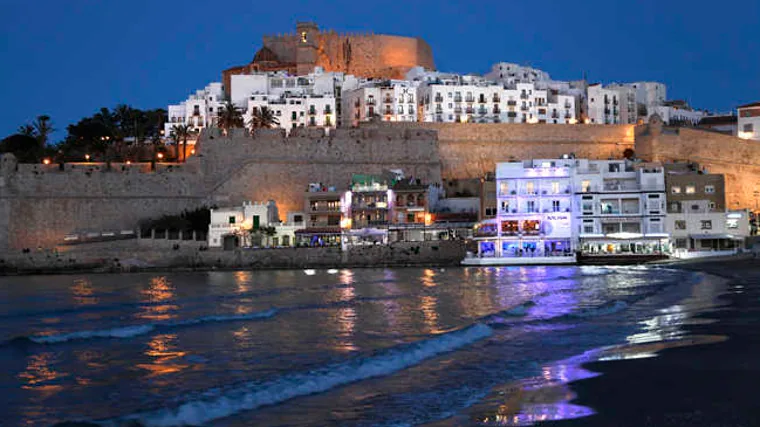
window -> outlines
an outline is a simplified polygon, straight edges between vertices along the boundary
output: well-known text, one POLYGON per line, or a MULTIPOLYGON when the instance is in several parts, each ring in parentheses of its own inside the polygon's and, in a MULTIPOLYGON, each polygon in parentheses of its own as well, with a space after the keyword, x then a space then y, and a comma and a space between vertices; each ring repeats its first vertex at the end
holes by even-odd
POLYGON ((530 181, 526 183, 526 193, 529 194, 534 194, 535 192, 535 186, 534 182, 530 181))
POLYGON ((553 200, 552 203, 552 211, 555 212, 559 212, 560 210, 560 201, 558 200, 553 200))
POLYGON ((683 249, 687 248, 687 239, 681 238, 676 240, 675 242, 676 248, 683 249))
POLYGON ((584 220, 583 223, 583 233, 588 234, 590 234, 594 232, 594 227, 593 220, 584 220))
POLYGON ((503 196, 503 195, 507 195, 509 191, 509 183, 505 181, 503 181, 499 183, 499 194, 503 196))
POLYGON ((583 180, 581 184, 581 191, 585 193, 590 191, 590 181, 588 180, 583 180))
POLYGON ((715 187, 712 185, 706 185, 704 188, 704 192, 707 194, 711 194, 715 193, 715 187))
POLYGON ((743 132, 747 132, 749 133, 753 132, 753 124, 751 123, 747 124, 744 124, 743 127, 743 132))
POLYGON ((536 210, 535 201, 531 201, 533 200, 527 202, 527 210, 529 213, 533 213, 537 211, 536 210))
POLYGON ((229 216, 228 221, 229 224, 234 224, 236 223, 236 219, 235 216, 229 216))
POLYGON ((739 221, 740 220, 736 219, 731 218, 733 219, 727 219, 727 228, 730 229, 738 229, 739 227, 739 221))
POLYGON ((559 182, 555 182, 557 181, 551 183, 551 187, 553 195, 554 194, 558 194, 560 191, 560 186, 559 182))
POLYGON ((694 194, 696 190, 695 186, 693 185, 688 185, 687 187, 686 185, 685 193, 688 194, 694 194))
POLYGON ((615 173, 620 172, 621 168, 621 165, 618 163, 610 163, 608 166, 610 174, 611 173, 615 173))
POLYGON ((671 193, 674 194, 680 194, 681 192, 681 187, 679 186, 672 186, 671 189, 671 193))
POLYGON ((509 201, 502 201, 501 204, 501 208, 502 212, 507 213, 509 212, 509 201))
POLYGON ((302 223, 303 221, 303 216, 301 215, 294 215, 293 220, 294 223, 302 223))
POLYGON ((701 229, 704 230, 711 230, 712 228, 712 221, 710 220, 702 220, 701 223, 701 229))
POLYGON ((713 202, 709 202, 709 205, 708 205, 711 210, 714 210, 716 208, 716 204, 713 202))
POLYGON ((603 233, 605 234, 609 234, 616 233, 620 231, 620 228, 618 223, 603 223, 602 225, 603 233))
POLYGON ((686 230, 686 221, 684 220, 676 220, 675 223, 675 229, 678 230, 686 230))

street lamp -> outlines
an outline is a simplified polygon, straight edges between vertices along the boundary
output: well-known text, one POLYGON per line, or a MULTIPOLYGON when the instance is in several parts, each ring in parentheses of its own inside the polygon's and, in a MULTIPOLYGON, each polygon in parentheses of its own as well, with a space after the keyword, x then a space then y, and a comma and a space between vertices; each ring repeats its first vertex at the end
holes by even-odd
POLYGON ((162 152, 161 154, 160 151, 157 155, 157 157, 159 160, 159 161, 163 159, 164 156, 162 152))
POLYGON ((86 154, 85 157, 86 161, 89 162, 91 157, 89 154, 86 154))

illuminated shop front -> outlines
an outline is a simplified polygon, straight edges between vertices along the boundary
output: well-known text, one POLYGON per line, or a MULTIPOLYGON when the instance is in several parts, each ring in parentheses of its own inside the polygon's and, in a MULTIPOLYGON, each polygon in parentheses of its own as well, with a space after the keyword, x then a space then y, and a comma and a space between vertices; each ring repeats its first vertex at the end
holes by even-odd
POLYGON ((665 234, 654 234, 646 235, 638 233, 629 233, 621 232, 604 235, 592 236, 582 236, 580 246, 581 252, 585 255, 599 256, 610 255, 634 255, 641 256, 664 255, 669 251, 669 235, 665 234))

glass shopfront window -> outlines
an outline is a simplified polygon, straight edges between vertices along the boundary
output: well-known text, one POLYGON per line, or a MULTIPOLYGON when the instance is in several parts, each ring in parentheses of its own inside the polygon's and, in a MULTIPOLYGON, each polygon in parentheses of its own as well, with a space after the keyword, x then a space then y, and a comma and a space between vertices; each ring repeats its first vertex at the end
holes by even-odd
POLYGON ((505 235, 515 235, 518 233, 519 229, 519 225, 518 221, 514 220, 509 220, 507 221, 502 221, 501 224, 502 234, 505 235))
POLYGON ((540 232, 540 225, 541 225, 539 220, 523 220, 522 223, 522 230, 523 234, 530 235, 538 235, 540 232))

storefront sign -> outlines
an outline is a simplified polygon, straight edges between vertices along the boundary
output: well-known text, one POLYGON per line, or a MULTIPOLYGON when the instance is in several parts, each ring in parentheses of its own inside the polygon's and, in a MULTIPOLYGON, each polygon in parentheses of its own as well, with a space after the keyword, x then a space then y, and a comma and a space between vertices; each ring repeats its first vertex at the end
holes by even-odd
POLYGON ((554 213, 552 214, 548 214, 544 216, 543 229, 544 234, 548 237, 571 237, 572 233, 571 218, 569 214, 554 213))

